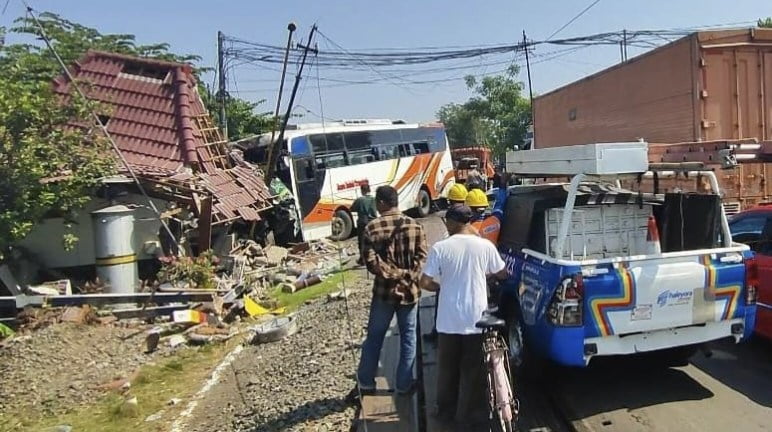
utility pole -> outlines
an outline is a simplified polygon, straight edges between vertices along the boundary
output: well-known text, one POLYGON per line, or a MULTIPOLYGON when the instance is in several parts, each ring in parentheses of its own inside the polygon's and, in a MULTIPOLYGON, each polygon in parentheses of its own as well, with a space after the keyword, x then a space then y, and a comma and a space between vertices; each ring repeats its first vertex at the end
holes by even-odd
POLYGON ((307 45, 298 44, 299 47, 304 49, 303 55, 301 61, 295 80, 286 111, 285 115, 282 119, 282 124, 277 138, 275 142, 271 143, 268 165, 266 168, 265 182, 269 186, 275 174, 277 164, 287 125, 292 112, 294 101, 302 78, 302 74, 309 51, 313 51, 314 53, 318 53, 317 49, 311 47, 313 36, 317 29, 317 25, 313 25, 310 31, 307 45))
POLYGON ((227 97, 226 82, 225 58, 224 45, 224 34, 219 30, 217 34, 218 40, 218 88, 217 97, 219 101, 220 115, 220 122, 226 141, 228 138, 228 128, 226 110, 227 97))
POLYGON ((626 62, 628 58, 627 49, 627 34, 626 29, 623 29, 623 47, 624 59, 626 62))
MULTIPOLYGON (((274 115, 274 121, 272 127, 271 142, 272 144, 275 137, 276 128, 278 121, 285 80, 289 53, 291 48, 292 36, 297 27, 294 22, 290 22, 287 28, 289 32, 285 53, 279 89, 276 104, 274 115)), ((270 153, 268 158, 270 160, 270 153)))
POLYGON ((527 70, 527 75, 529 91, 529 95, 531 114, 531 125, 533 126, 535 123, 535 114, 533 102, 533 98, 532 85, 530 64, 529 57, 529 51, 526 34, 525 30, 523 30, 523 47, 525 51, 526 64, 527 70))

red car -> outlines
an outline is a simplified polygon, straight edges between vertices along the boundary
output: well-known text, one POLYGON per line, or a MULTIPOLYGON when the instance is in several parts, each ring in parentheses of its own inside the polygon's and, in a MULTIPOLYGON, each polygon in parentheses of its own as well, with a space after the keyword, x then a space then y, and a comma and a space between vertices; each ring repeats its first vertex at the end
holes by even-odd
POLYGON ((760 205, 737 214, 730 219, 729 226, 734 241, 748 244, 756 254, 756 260, 758 267, 758 275, 760 283, 758 290, 755 332, 768 339, 772 340, 772 203, 760 205))

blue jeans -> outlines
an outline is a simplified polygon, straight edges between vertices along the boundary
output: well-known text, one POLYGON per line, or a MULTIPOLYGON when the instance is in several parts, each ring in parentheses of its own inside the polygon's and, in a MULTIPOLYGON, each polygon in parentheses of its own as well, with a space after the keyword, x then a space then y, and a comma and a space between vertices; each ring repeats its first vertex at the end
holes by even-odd
POLYGON ((400 355, 397 369, 395 386, 397 391, 405 391, 409 390, 414 381, 413 374, 413 367, 415 362, 417 341, 416 331, 417 323, 417 304, 409 305, 398 305, 389 303, 374 296, 371 303, 366 339, 362 346, 362 352, 357 374, 359 385, 364 389, 374 389, 379 360, 385 336, 394 315, 396 312, 400 341, 400 355))

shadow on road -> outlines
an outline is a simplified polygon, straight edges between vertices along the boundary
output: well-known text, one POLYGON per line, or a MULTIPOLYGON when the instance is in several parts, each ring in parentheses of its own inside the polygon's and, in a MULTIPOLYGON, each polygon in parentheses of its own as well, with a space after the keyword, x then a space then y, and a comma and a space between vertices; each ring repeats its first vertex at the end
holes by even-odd
POLYGON ((351 406, 344 398, 325 398, 309 402, 294 408, 293 410, 282 415, 265 423, 261 424, 250 430, 252 432, 270 432, 287 430, 304 423, 324 418, 334 413, 342 412, 351 406))
POLYGON ((756 337, 746 343, 736 344, 730 341, 720 341, 711 345, 713 355, 709 359, 699 355, 692 358, 692 364, 721 383, 744 395, 758 404, 767 407, 772 407, 772 364, 772 342, 756 337))
POLYGON ((651 367, 640 359, 627 357, 596 358, 587 369, 552 368, 546 378, 552 385, 557 403, 564 403, 568 409, 565 413, 569 420, 573 421, 617 410, 632 410, 672 402, 691 400, 699 400, 711 398, 714 394, 681 370, 662 367, 651 367))

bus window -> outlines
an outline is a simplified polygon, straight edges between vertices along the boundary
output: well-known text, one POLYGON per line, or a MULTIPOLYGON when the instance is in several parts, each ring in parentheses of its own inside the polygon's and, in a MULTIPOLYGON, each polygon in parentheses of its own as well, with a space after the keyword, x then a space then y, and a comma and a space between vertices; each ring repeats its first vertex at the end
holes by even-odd
POLYGON ((347 165, 345 155, 342 153, 333 153, 335 154, 317 155, 316 158, 316 166, 317 170, 320 170, 345 166, 347 165))
POLYGON ((348 154, 349 165, 355 165, 365 163, 372 162, 374 159, 373 155, 369 149, 365 150, 349 151, 348 154))
POLYGON ((393 130, 382 130, 372 131, 371 134, 372 143, 375 145, 393 144, 397 144, 402 142, 402 136, 400 130, 395 129, 393 130))
POLYGON ((393 144, 391 145, 383 145, 376 147, 379 153, 379 160, 385 160, 399 158, 398 145, 393 144))
POLYGON ((317 135, 313 135, 309 136, 309 140, 310 140, 314 155, 315 154, 323 154, 327 152, 327 143, 324 134, 319 134, 317 135))
POLYGON ((430 152, 429 148, 429 144, 425 141, 423 142, 414 142, 413 145, 414 150, 414 154, 419 154, 428 153, 430 152))
POLYGON ((318 134, 309 136, 314 153, 316 155, 318 155, 333 152, 340 152, 344 151, 343 136, 339 133, 331 133, 327 134, 318 134))
POLYGON ((359 132, 348 132, 344 134, 345 146, 347 151, 351 153, 351 152, 356 151, 365 150, 369 151, 372 145, 372 141, 370 132, 366 131, 359 132))
POLYGON ((294 161, 295 165, 295 175, 298 182, 303 182, 315 179, 314 172, 314 168, 312 159, 297 159, 294 161))

